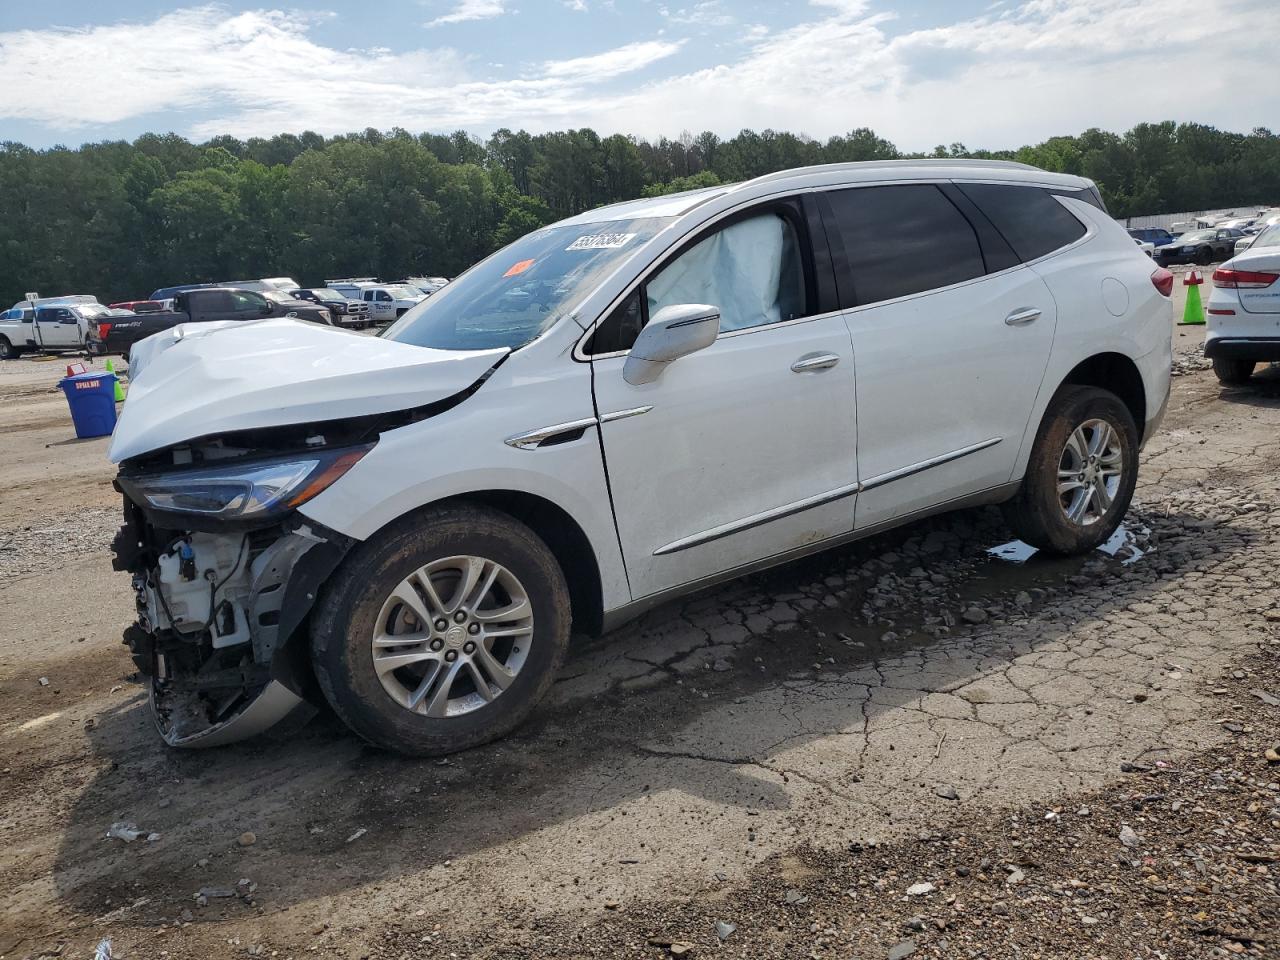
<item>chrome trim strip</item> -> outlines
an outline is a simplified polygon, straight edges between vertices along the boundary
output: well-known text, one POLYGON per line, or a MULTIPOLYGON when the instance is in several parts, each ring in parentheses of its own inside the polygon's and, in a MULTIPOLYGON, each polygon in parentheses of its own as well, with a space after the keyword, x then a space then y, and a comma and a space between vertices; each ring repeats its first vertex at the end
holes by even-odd
POLYGON ((666 555, 723 538, 742 531, 856 494, 860 484, 854 483, 792 503, 714 527, 702 532, 668 543, 654 551, 653 556, 666 555))
POLYGON ((835 367, 840 359, 838 355, 832 354, 819 354, 800 359, 793 363, 790 369, 796 373, 814 372, 829 369, 835 367))
POLYGON ((504 442, 510 446, 521 449, 535 449, 544 441, 559 434, 578 430, 597 425, 599 421, 593 417, 548 426, 507 438, 504 442))
POLYGON ((1000 502, 1015 494, 1021 481, 1013 481, 969 495, 935 504, 917 511, 778 553, 644 596, 604 612, 601 632, 606 634, 666 602, 713 586, 803 557, 857 541, 919 520, 926 517, 959 509, 1000 502))
POLYGON ((604 414, 599 418, 599 422, 602 424, 645 414, 653 409, 652 405, 645 406, 627 409, 604 414))
POLYGON ((873 489, 897 480, 902 479, 999 444, 1002 438, 996 437, 972 445, 913 464, 867 479, 861 483, 860 489, 864 491, 873 489))

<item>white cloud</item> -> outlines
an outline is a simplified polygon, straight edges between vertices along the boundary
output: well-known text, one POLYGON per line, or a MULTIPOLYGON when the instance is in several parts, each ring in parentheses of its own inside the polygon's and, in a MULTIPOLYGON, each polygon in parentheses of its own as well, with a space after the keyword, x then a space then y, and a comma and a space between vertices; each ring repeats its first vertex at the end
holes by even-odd
POLYGON ((701 0, 689 7, 683 7, 673 10, 663 6, 659 12, 673 24, 703 27, 723 27, 733 25, 737 19, 726 10, 722 0, 701 0))
MULTIPOLYGON (((1221 0, 1207 19, 1198 0, 1032 0, 940 26, 913 30, 860 0, 811 0, 807 22, 782 30, 737 25, 734 45, 696 48, 706 68, 683 73, 668 64, 690 41, 674 21, 660 39, 634 40, 610 50, 523 68, 491 68, 512 78, 480 81, 467 74, 472 57, 448 47, 400 52, 327 48, 312 38, 313 16, 269 11, 231 12, 220 6, 190 7, 147 21, 0 33, 0 117, 34 122, 59 135, 72 130, 86 138, 146 129, 153 114, 186 115, 181 131, 197 138, 227 132, 243 137, 309 129, 331 134, 370 127, 446 130, 462 127, 482 135, 502 125, 537 130, 585 126, 650 136, 707 128, 729 136, 744 127, 784 129, 822 137, 867 125, 909 150, 960 140, 972 147, 1012 146, 1096 126, 1120 131, 1139 121, 1175 117, 1244 131, 1280 115, 1280 88, 1245 80, 1275 73, 1269 41, 1280 32, 1280 6, 1272 0, 1221 0), (1230 64, 1230 69, 1195 71, 1195 83, 1175 85, 1162 81, 1173 64, 1230 64), (667 72, 643 82, 630 77, 644 68, 648 77, 665 66, 667 72)), ((445 17, 509 7, 500 0, 463 0, 445 17)), ((691 2, 685 14, 714 8, 691 2)))
POLYGON ((504 0, 461 0, 453 10, 428 22, 426 26, 431 27, 462 22, 489 19, 501 16, 506 12, 504 0))
POLYGON ((680 49, 682 42, 644 41, 629 44, 601 54, 560 61, 549 61, 542 66, 543 75, 550 78, 572 78, 578 80, 598 81, 638 70, 671 56, 680 49))

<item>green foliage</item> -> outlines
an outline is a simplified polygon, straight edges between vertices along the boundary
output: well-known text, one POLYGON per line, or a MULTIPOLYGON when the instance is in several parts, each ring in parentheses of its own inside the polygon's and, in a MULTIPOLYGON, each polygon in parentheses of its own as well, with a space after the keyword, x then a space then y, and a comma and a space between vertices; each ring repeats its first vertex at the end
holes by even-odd
MULTIPOLYGON (((0 308, 34 289, 46 295, 92 292, 107 302, 144 296, 153 288, 178 283, 289 275, 309 284, 340 275, 454 275, 494 250, 547 223, 603 204, 735 182, 793 166, 903 158, 896 146, 864 127, 822 142, 788 132, 745 130, 725 141, 710 131, 653 141, 584 129, 537 134, 500 128, 484 143, 463 132, 416 135, 399 128, 326 138, 312 132, 242 140, 224 135, 196 145, 172 133, 37 152, 14 142, 0 147, 0 308)), ((1122 135, 1094 129, 1010 151, 972 150, 960 143, 939 146, 924 156, 1010 159, 1094 179, 1115 217, 1280 202, 1280 137, 1263 127, 1241 135, 1199 124, 1143 123, 1122 135)))

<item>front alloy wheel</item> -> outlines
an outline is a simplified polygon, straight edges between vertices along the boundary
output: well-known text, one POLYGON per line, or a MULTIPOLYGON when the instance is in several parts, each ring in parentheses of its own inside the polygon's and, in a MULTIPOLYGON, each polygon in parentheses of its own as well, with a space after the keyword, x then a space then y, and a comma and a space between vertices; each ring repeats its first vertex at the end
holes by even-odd
POLYGON ((400 707, 428 717, 458 716, 482 709, 508 690, 528 660, 534 633, 533 609, 524 586, 508 569, 493 561, 471 555, 440 559, 422 567, 400 582, 383 603, 372 636, 373 665, 384 690, 400 707))
POLYGON ((311 629, 312 661, 319 684, 338 716, 358 734, 378 746, 412 755, 436 755, 469 748, 504 735, 524 720, 551 685, 567 651, 571 619, 568 586, 552 552, 532 530, 508 514, 484 506, 459 503, 435 507, 403 518, 356 548, 330 578, 318 600, 311 629))

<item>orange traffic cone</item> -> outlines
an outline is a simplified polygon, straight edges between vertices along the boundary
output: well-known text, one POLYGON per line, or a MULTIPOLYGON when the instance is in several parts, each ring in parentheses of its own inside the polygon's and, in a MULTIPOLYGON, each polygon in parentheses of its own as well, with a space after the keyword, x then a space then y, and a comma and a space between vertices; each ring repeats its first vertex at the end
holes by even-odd
POLYGON ((1203 280, 1198 271, 1193 269, 1186 274, 1183 283, 1186 288, 1186 299, 1183 318, 1179 325, 1205 325, 1205 318, 1200 291, 1203 280))

